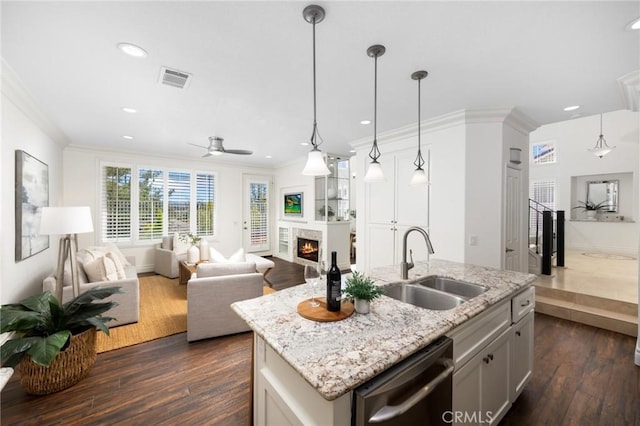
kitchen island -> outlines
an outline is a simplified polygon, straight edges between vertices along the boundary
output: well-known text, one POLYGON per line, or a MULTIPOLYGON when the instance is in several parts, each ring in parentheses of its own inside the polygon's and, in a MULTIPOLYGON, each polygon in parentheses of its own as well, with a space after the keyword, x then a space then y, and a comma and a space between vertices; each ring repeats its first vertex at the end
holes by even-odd
MULTIPOLYGON (((356 314, 342 321, 325 323, 310 321, 295 312, 299 302, 310 297, 310 288, 304 284, 263 297, 234 303, 231 308, 255 331, 254 364, 254 408, 256 424, 269 424, 269 417, 275 411, 266 412, 266 398, 276 398, 273 402, 283 404, 290 413, 279 413, 280 420, 293 416, 302 423, 333 424, 350 424, 350 394, 352 390, 442 336, 451 333, 473 318, 526 290, 534 279, 533 275, 433 259, 427 262, 416 262, 416 267, 410 271, 408 282, 427 276, 436 275, 483 285, 487 288, 486 292, 453 309, 442 311, 427 310, 383 296, 371 303, 371 312, 367 315, 356 314), (273 375, 262 379, 272 390, 264 389, 264 383, 259 383, 261 374, 273 375), (307 407, 308 399, 316 397, 315 407, 307 407), (276 363, 274 368, 263 368, 267 362, 276 363)), ((380 287, 401 282, 399 266, 375 268, 369 274, 380 287)))

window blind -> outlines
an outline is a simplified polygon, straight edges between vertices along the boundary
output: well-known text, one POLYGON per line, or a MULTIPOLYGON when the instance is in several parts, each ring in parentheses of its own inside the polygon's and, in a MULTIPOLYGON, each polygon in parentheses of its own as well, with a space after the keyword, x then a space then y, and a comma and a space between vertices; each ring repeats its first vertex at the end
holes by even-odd
POLYGON ((185 233, 190 232, 190 206, 191 178, 189 172, 181 172, 169 171, 167 183, 168 195, 168 206, 167 215, 168 233, 172 234, 176 232, 181 233, 185 233))
POLYGON ((102 195, 101 218, 101 226, 102 240, 114 242, 125 241, 131 241, 131 167, 104 166, 102 169, 102 195))
POLYGON ((250 185, 250 207, 250 241, 251 245, 262 245, 268 243, 268 185, 265 183, 252 182, 250 185))
MULTIPOLYGON (((548 209, 552 210, 556 210, 555 197, 555 180, 532 180, 530 186, 530 194, 529 198, 543 205, 548 209)), ((542 217, 542 213, 530 214, 530 229, 535 229, 536 219, 541 225, 542 217)))
POLYGON ((215 212, 215 178, 214 174, 197 173, 196 178, 196 231, 198 236, 214 236, 215 212))
POLYGON ((164 189, 164 174, 162 170, 143 169, 139 169, 138 174, 138 204, 139 208, 138 215, 139 240, 160 239, 163 235, 163 211, 164 189))
POLYGON ((556 149, 555 142, 544 142, 542 143, 538 143, 532 144, 532 154, 533 164, 547 164, 556 162, 556 149))

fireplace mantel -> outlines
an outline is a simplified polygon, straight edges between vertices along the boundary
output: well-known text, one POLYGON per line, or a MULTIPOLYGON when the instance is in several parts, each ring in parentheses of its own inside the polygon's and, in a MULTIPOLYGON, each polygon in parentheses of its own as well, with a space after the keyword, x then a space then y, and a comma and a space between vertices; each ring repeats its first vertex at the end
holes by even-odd
POLYGON ((322 255, 327 265, 329 264, 331 251, 336 251, 338 256, 338 267, 341 269, 350 269, 349 239, 350 235, 350 223, 347 221, 323 222, 305 222, 278 221, 278 239, 280 240, 275 243, 279 246, 274 251, 274 255, 288 261, 301 264, 317 264, 309 260, 297 257, 297 238, 300 237, 308 239, 318 240, 322 255))

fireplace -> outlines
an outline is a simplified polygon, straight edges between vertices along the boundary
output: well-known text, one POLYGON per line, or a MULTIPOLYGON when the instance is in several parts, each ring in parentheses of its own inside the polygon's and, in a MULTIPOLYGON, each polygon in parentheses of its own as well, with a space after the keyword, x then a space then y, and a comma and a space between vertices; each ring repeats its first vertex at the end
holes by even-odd
POLYGON ((297 239, 297 257, 314 262, 318 262, 319 244, 318 240, 310 239, 299 237, 297 239))

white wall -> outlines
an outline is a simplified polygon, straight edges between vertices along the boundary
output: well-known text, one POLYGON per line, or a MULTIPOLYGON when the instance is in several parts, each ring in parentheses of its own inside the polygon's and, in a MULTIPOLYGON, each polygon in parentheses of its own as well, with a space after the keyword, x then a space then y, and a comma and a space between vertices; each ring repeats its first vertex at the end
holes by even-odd
MULTIPOLYGON (((229 256, 242 246, 243 230, 242 222, 243 190, 243 176, 249 174, 272 176, 272 170, 220 164, 211 159, 184 159, 155 156, 147 154, 117 152, 89 149, 77 146, 65 148, 63 156, 65 168, 63 175, 64 205, 73 206, 90 206, 94 219, 94 226, 96 230, 99 223, 100 189, 100 162, 119 162, 143 166, 169 167, 179 169, 215 172, 217 174, 216 189, 217 210, 216 227, 216 237, 206 239, 224 255, 229 256)), ((124 254, 136 257, 136 265, 139 272, 152 271, 154 262, 153 253, 154 243, 130 244, 119 246, 124 254)), ((79 248, 99 244, 98 232, 79 235, 79 248)), ((278 197, 275 190, 273 196, 278 197)), ((274 233, 271 238, 277 238, 274 233)))
POLYGON ((42 279, 50 274, 56 266, 58 247, 58 237, 50 237, 49 248, 22 261, 15 261, 15 150, 23 150, 48 165, 49 179, 49 206, 58 206, 61 200, 62 145, 56 142, 52 138, 42 127, 46 128, 39 113, 35 111, 33 103, 15 82, 7 82, 7 71, 3 66, 1 107, 2 127, 1 133, 0 168, 2 201, 0 209, 0 219, 2 234, 0 245, 0 304, 14 303, 26 297, 42 291, 42 279))
POLYGON ((613 253, 628 254, 637 253, 639 233, 637 223, 640 218, 638 208, 639 203, 638 172, 639 117, 637 112, 623 110, 603 114, 603 134, 609 146, 616 146, 615 150, 600 160, 587 150, 594 147, 600 131, 600 116, 596 115, 543 126, 531 133, 531 143, 556 141, 557 160, 556 164, 530 165, 530 179, 554 179, 556 183, 556 209, 565 210, 567 218, 571 217, 572 199, 582 199, 571 193, 572 177, 578 176, 633 172, 632 188, 620 188, 625 197, 634 197, 621 204, 632 210, 631 214, 625 213, 625 217, 631 216, 636 223, 617 223, 566 221, 566 248, 585 250, 599 250, 613 253))

